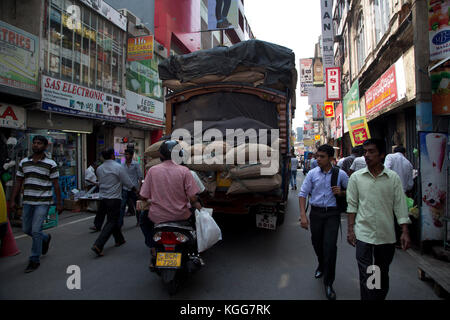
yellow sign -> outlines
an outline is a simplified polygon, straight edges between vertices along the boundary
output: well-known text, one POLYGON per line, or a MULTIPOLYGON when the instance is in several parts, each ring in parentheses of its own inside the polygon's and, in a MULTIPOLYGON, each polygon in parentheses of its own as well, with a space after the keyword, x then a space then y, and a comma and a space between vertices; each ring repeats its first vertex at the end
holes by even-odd
POLYGON ((308 147, 316 145, 315 144, 315 140, 309 139, 305 139, 307 140, 303 140, 304 146, 308 146, 308 147))
POLYGON ((315 141, 316 141, 320 140, 320 135, 315 135, 315 141))
POLYGON ((139 37, 136 37, 128 39, 127 61, 132 61, 151 60, 153 57, 153 44, 154 46, 153 36, 143 36, 139 37))
POLYGON ((352 145, 354 147, 362 145, 365 141, 371 138, 369 129, 367 124, 367 120, 365 116, 356 118, 350 119, 348 119, 347 122, 348 127, 352 145))
POLYGON ((329 118, 333 118, 334 116, 334 103, 330 101, 325 101, 324 104, 325 113, 325 117, 329 118))

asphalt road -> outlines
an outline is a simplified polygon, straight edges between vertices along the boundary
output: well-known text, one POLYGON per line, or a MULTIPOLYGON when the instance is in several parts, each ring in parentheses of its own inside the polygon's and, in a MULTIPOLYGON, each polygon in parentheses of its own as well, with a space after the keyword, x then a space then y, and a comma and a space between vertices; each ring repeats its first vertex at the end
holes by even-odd
MULTIPOLYGON (((62 214, 58 227, 48 230, 53 236, 48 254, 41 258, 40 269, 28 274, 24 273, 31 246, 31 238, 17 232, 17 243, 22 253, 16 256, 0 259, 0 299, 104 299, 139 300, 143 299, 248 300, 326 300, 322 282, 313 278, 316 265, 316 258, 311 244, 309 231, 300 228, 298 220, 299 213, 297 191, 290 191, 288 208, 285 223, 275 231, 254 228, 254 222, 245 216, 216 216, 217 220, 222 229, 223 240, 203 254, 207 265, 185 283, 177 295, 170 297, 158 276, 148 271, 149 252, 140 229, 135 226, 135 217, 125 217, 124 233, 127 243, 116 249, 112 237, 104 248, 105 257, 97 258, 90 249, 98 234, 89 231, 94 215, 90 213, 62 214), (81 289, 68 290, 66 283, 68 278, 67 268, 72 265, 80 266, 81 274, 81 289)), ((429 284, 417 279, 417 267, 414 260, 408 253, 397 250, 390 270, 390 290, 387 299, 410 300, 438 299, 429 284)), ((346 231, 346 222, 343 216, 343 234, 339 236, 335 288, 338 299, 359 300, 358 273, 354 248, 348 245, 345 239, 346 231)), ((304 176, 299 172, 299 187, 304 176)))

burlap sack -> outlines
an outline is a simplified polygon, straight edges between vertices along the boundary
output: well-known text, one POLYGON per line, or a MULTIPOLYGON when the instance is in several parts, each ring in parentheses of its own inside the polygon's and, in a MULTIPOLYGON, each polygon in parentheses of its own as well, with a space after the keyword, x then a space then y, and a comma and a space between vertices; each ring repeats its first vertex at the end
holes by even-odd
POLYGON ((147 163, 145 167, 145 171, 146 171, 152 167, 161 163, 162 163, 160 159, 158 158, 153 158, 155 159, 151 159, 150 162, 147 163))
POLYGON ((226 78, 224 77, 226 76, 218 75, 206 75, 192 80, 190 81, 196 84, 203 84, 208 83, 219 82, 226 78))
POLYGON ((265 77, 264 73, 252 71, 241 71, 243 72, 239 72, 232 74, 224 79, 223 78, 223 82, 237 82, 252 83, 257 82, 265 78, 265 77))
POLYGON ((169 80, 163 80, 162 85, 164 86, 162 87, 167 87, 175 91, 180 91, 185 89, 189 87, 195 86, 198 84, 191 82, 185 82, 183 83, 176 79, 173 79, 169 80))
POLYGON ((221 164, 223 159, 219 158, 209 157, 198 156, 195 156, 191 157, 191 163, 186 165, 189 169, 196 171, 208 172, 209 171, 225 171, 232 166, 227 166, 226 163, 221 164), (207 163, 205 159, 208 159, 208 163, 207 163))
POLYGON ((255 179, 232 180, 233 181, 226 194, 237 194, 257 192, 265 192, 273 190, 281 187, 282 181, 281 175, 278 174, 271 177, 263 177, 255 179))
POLYGON ((205 143, 203 145, 203 153, 205 156, 212 157, 218 156, 220 155, 224 157, 224 160, 227 150, 232 149, 225 141, 213 141, 215 142, 205 143))
POLYGON ((238 146, 232 149, 228 152, 226 156, 226 160, 233 159, 234 164, 244 164, 250 161, 260 161, 269 160, 272 155, 277 151, 268 146, 263 144, 258 144, 246 143, 238 146), (260 152, 262 152, 262 157, 260 156, 260 152), (241 163, 243 159, 244 163, 241 163))
POLYGON ((263 177, 271 177, 268 175, 262 176, 261 173, 262 168, 268 168, 270 167, 270 163, 264 164, 259 163, 255 164, 248 164, 238 165, 230 170, 228 174, 228 178, 234 179, 233 178, 245 179, 263 177))
POLYGON ((158 151, 161 145, 164 141, 159 141, 149 146, 146 150, 144 154, 145 157, 154 158, 159 158, 159 151, 158 151))

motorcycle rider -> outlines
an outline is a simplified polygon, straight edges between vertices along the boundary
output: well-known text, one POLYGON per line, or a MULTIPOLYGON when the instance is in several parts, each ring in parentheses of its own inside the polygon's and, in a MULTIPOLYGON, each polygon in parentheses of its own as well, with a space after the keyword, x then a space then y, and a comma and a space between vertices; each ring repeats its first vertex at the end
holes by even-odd
POLYGON ((140 192, 141 199, 150 202, 148 217, 151 223, 147 225, 146 231, 140 223, 147 240, 150 235, 151 240, 145 242, 151 246, 151 259, 150 268, 152 269, 156 260, 156 252, 152 237, 152 232, 149 228, 153 229, 154 224, 159 224, 164 222, 189 220, 195 227, 195 216, 192 209, 197 209, 201 211, 202 207, 198 200, 197 195, 200 191, 189 169, 172 161, 172 150, 179 143, 174 140, 167 140, 161 145, 159 149, 161 164, 151 167, 146 176, 140 192))

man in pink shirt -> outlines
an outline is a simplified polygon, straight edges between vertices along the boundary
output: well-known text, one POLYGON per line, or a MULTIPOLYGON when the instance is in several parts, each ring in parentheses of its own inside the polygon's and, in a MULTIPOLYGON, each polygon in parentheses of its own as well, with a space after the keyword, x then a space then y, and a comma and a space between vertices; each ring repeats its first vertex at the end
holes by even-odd
POLYGON ((162 163, 151 168, 148 172, 140 192, 141 197, 145 199, 149 199, 151 203, 149 210, 149 219, 156 224, 164 222, 185 220, 189 219, 192 214, 190 208, 193 207, 200 210, 201 206, 196 195, 200 191, 189 169, 183 166, 177 164, 171 160, 171 154, 172 150, 179 142, 170 140, 163 143, 160 148, 161 159, 162 163))

